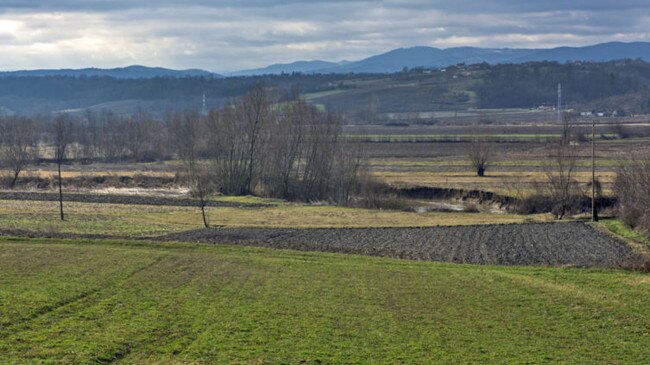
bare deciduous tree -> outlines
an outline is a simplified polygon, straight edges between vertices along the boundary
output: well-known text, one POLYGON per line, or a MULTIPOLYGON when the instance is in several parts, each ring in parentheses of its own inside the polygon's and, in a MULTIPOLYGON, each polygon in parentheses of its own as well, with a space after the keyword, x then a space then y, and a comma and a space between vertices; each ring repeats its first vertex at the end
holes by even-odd
POLYGON ((485 176, 485 172, 490 164, 492 156, 492 149, 489 144, 485 139, 481 139, 477 138, 472 143, 469 150, 469 159, 472 166, 476 172, 476 176, 485 176))
POLYGON ((13 190, 20 173, 37 157, 37 146, 33 124, 30 119, 22 117, 9 117, 0 121, 0 163, 11 171, 11 180, 9 185, 13 190))
POLYGON ((270 113, 270 106, 265 88, 261 85, 256 85, 246 94, 241 99, 238 108, 240 112, 243 129, 247 142, 247 174, 245 178, 245 193, 251 193, 253 189, 253 179, 257 161, 257 157, 264 141, 262 140, 264 129, 269 121, 270 113))
POLYGON ((549 163, 546 167, 546 173, 548 194, 553 201, 553 213, 561 220, 571 209, 573 204, 582 193, 579 185, 574 176, 578 154, 578 142, 572 140, 572 117, 565 113, 563 120, 561 137, 552 150, 549 163))
POLYGON ((614 190, 618 199, 620 216, 625 223, 634 228, 639 228, 647 234, 650 234, 650 154, 643 156, 635 155, 629 160, 624 162, 619 166, 614 186, 614 190))
POLYGON ((172 136, 179 158, 183 161, 188 177, 188 184, 191 194, 197 198, 202 216, 202 220, 205 227, 209 227, 205 209, 208 197, 211 192, 212 182, 209 176, 209 171, 205 161, 201 161, 200 156, 200 152, 202 144, 202 136, 204 136, 204 130, 200 116, 196 113, 188 113, 177 114, 173 117, 171 126, 172 136))
POLYGON ((477 176, 483 177, 493 158, 493 150, 487 134, 485 133, 476 136, 473 140, 469 149, 468 156, 472 166, 476 172, 477 176))

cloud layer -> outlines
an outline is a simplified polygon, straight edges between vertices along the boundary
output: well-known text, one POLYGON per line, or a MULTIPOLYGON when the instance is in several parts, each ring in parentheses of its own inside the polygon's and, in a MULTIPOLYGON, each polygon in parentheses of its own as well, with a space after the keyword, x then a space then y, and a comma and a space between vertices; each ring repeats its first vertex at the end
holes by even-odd
POLYGON ((441 47, 468 46, 493 47, 550 47, 564 45, 582 45, 611 41, 650 41, 650 3, 646 0, 620 0, 616 2, 600 0, 547 0, 543 1, 499 0, 494 1, 470 0, 443 1, 435 0, 296 1, 230 0, 223 1, 191 0, 182 2, 163 0, 51 0, 46 2, 33 0, 4 0, 0 5, 0 69, 7 70, 41 68, 111 67, 140 64, 179 68, 202 68, 214 71, 226 71, 258 67, 277 62, 289 62, 300 59, 354 60, 395 48, 422 45, 441 47))

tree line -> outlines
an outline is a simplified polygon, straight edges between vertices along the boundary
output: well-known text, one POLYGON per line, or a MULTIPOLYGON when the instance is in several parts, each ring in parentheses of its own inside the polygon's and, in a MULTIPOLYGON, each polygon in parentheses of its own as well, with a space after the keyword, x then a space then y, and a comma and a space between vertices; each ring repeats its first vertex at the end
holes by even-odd
POLYGON ((168 113, 162 120, 155 119, 143 112, 128 116, 119 116, 109 112, 97 113, 88 112, 82 117, 74 118, 65 114, 44 118, 32 118, 13 116, 0 118, 0 168, 11 171, 8 185, 13 188, 21 172, 37 161, 56 162, 60 171, 61 165, 72 159, 83 163, 102 162, 142 162, 178 158, 182 162, 192 194, 197 197, 203 211, 207 197, 215 193, 234 195, 254 194, 271 197, 302 201, 325 200, 340 203, 348 202, 358 188, 358 173, 361 168, 361 151, 357 145, 342 138, 341 119, 338 115, 320 111, 294 95, 270 95, 266 88, 258 85, 241 97, 231 100, 225 107, 212 109, 205 115, 195 112, 168 113))

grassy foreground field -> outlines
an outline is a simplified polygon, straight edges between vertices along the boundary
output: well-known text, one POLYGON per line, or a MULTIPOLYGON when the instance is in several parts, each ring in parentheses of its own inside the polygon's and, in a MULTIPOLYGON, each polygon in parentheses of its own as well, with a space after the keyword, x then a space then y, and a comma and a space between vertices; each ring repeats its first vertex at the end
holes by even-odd
POLYGON ((644 274, 626 271, 476 266, 443 264, 331 254, 221 246, 88 241, 68 241, 4 239, 0 241, 0 363, 29 363, 45 360, 60 363, 252 363, 519 363, 648 363, 650 359, 650 278, 644 274))

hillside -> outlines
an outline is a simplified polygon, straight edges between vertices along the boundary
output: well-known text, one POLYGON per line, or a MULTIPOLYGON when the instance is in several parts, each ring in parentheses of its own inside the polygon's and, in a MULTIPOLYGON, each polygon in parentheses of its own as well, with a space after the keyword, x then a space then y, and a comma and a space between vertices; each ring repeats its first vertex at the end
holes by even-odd
POLYGON ((614 42, 594 45, 581 47, 560 47, 548 49, 481 48, 475 47, 456 47, 444 49, 422 46, 395 49, 385 53, 371 56, 361 60, 336 64, 321 61, 311 62, 300 61, 288 64, 274 65, 259 69, 238 71, 232 74, 240 75, 279 74, 283 72, 336 73, 391 73, 401 71, 405 68, 443 68, 461 63, 468 64, 487 63, 493 65, 497 64, 554 61, 562 63, 573 61, 602 62, 623 59, 641 59, 650 62, 650 42, 634 42, 630 43, 614 42))
POLYGON ((520 64, 489 65, 485 64, 451 66, 443 70, 412 69, 406 72, 367 74, 291 74, 225 78, 203 77, 163 77, 134 79, 106 77, 40 76, 0 77, 0 109, 3 113, 36 114, 64 111, 109 110, 119 113, 132 113, 141 109, 162 116, 166 110, 200 110, 204 92, 208 108, 219 107, 232 98, 243 94, 253 85, 260 83, 275 91, 272 96, 278 100, 289 95, 295 96, 299 93, 314 105, 344 114, 349 122, 382 122, 392 119, 437 119, 441 116, 456 116, 468 113, 479 114, 476 110, 512 108, 529 110, 541 106, 552 107, 557 101, 557 84, 562 83, 564 104, 571 108, 585 110, 617 111, 626 114, 644 114, 650 111, 650 63, 629 60, 600 63, 579 63, 535 62, 520 64))
POLYGON ((274 64, 263 68, 244 70, 228 73, 225 74, 228 76, 244 76, 267 75, 276 75, 284 73, 292 73, 296 72, 305 73, 315 73, 325 69, 333 68, 339 66, 341 63, 330 62, 318 60, 312 61, 298 61, 290 63, 278 64, 274 64))
POLYGON ((189 77, 212 77, 221 78, 221 75, 198 69, 176 70, 158 67, 149 67, 137 65, 127 67, 106 69, 96 68, 70 69, 52 69, 30 70, 8 71, 0 72, 0 77, 36 77, 55 76, 78 77, 109 77, 121 79, 134 79, 164 77, 178 78, 189 77))

